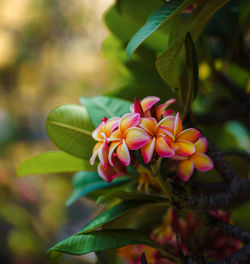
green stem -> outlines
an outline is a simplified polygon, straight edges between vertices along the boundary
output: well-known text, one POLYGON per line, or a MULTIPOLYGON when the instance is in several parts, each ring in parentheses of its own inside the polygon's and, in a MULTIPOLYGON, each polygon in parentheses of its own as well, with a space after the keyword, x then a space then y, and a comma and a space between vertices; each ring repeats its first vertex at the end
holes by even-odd
POLYGON ((160 174, 157 174, 155 178, 156 181, 159 186, 162 190, 163 192, 169 200, 171 203, 172 199, 171 194, 171 189, 169 184, 163 180, 160 174))

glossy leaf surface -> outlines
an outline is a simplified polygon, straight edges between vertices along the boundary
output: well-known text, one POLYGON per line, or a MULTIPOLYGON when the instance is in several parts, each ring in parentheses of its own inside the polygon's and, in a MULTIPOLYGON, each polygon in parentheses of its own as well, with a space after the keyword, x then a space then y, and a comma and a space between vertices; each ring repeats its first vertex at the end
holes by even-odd
POLYGON ((26 160, 21 163, 17 169, 17 175, 20 177, 27 175, 34 174, 57 173, 69 172, 73 172, 81 170, 95 170, 97 167, 89 165, 89 160, 86 160, 75 157, 64 152, 56 151, 49 151, 51 152, 46 152, 26 160))
POLYGON ((161 26, 173 18, 190 5, 194 2, 196 1, 194 0, 188 0, 184 1, 180 0, 175 0, 177 1, 171 1, 166 3, 161 7, 154 12, 147 20, 145 25, 135 34, 128 44, 127 47, 126 52, 127 50, 127 56, 130 58, 134 51, 140 46, 142 42, 158 29, 161 26))
POLYGON ((121 116, 126 113, 130 111, 129 108, 132 103, 128 101, 122 99, 114 98, 106 96, 98 96, 94 97, 81 97, 80 101, 84 106, 87 110, 91 120, 96 127, 97 125, 101 123, 101 119, 104 117, 110 118, 116 116, 121 116))
POLYGON ((73 179, 73 191, 69 199, 67 200, 66 205, 69 206, 71 205, 80 198, 89 194, 94 191, 103 189, 107 189, 122 185, 129 182, 131 180, 129 179, 124 177, 115 179, 113 182, 109 183, 105 182, 96 172, 85 171, 80 172, 76 173, 73 179))
POLYGON ((94 144, 95 143, 93 139, 91 134, 94 129, 93 125, 89 118, 88 114, 85 108, 77 105, 62 105, 52 110, 48 116, 46 124, 47 132, 50 138, 58 147, 67 152, 75 156, 86 159, 90 158, 94 144))
POLYGON ((119 248, 128 245, 137 244, 148 245, 155 248, 159 248, 159 245, 148 237, 148 236, 143 233, 134 230, 128 229, 113 229, 111 230, 104 230, 94 231, 89 233, 70 236, 49 249, 48 253, 50 257, 53 251, 57 251, 74 255, 81 255, 86 254, 90 252, 110 249, 119 248))

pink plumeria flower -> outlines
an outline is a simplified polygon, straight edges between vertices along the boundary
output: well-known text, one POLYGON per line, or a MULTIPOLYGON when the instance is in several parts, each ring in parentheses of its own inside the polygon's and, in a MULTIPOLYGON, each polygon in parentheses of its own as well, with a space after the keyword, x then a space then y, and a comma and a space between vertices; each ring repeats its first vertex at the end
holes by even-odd
MULTIPOLYGON (((140 101, 140 104, 144 114, 144 116, 151 116, 150 110, 156 103, 160 101, 160 98, 155 96, 148 96, 146 97, 140 101)), ((138 109, 135 104, 132 104, 130 108, 131 112, 135 113, 139 113, 138 112, 137 108, 138 109)), ((135 100, 137 100, 136 98, 135 100)))
POLYGON ((119 177, 126 175, 127 171, 126 167, 123 165, 117 157, 113 157, 113 160, 114 166, 112 166, 109 164, 105 167, 101 164, 103 163, 99 163, 98 168, 98 173, 105 181, 110 182, 114 179, 114 178, 119 177))
MULTIPOLYGON (((213 163, 211 159, 206 155, 204 154, 207 150, 208 142, 206 138, 205 137, 201 137, 195 144, 196 151, 190 156, 178 161, 177 164, 177 175, 185 182, 189 180, 193 173, 194 169, 194 168, 201 172, 205 172, 211 170, 213 167, 213 163)), ((180 157, 176 157, 173 159, 181 159, 180 157)))
POLYGON ((174 103, 175 103, 176 100, 174 99, 170 99, 163 104, 160 105, 154 109, 153 110, 154 105, 160 101, 160 98, 155 96, 147 96, 139 102, 135 97, 135 103, 131 105, 130 110, 132 111, 130 112, 138 113, 142 116, 140 117, 146 117, 155 116, 158 121, 162 119, 164 117, 171 115, 173 112, 173 110, 169 109, 167 111, 168 106, 174 103))
POLYGON ((183 157, 192 155, 195 151, 195 147, 194 143, 197 142, 201 135, 201 134, 197 129, 191 128, 184 130, 183 129, 182 125, 182 121, 179 115, 179 113, 177 113, 176 117, 172 116, 169 116, 163 119, 159 122, 158 126, 164 133, 166 135, 164 139, 168 144, 171 148, 175 150, 175 155, 183 157))
POLYGON ((108 165, 108 144, 107 140, 110 136, 111 134, 118 126, 120 118, 118 117, 113 117, 107 121, 105 117, 103 120, 98 126, 92 133, 92 136, 97 142, 93 149, 92 155, 90 159, 90 164, 93 165, 97 156, 97 154, 99 158, 103 167, 106 168, 108 165))
POLYGON ((112 159, 114 151, 116 150, 116 154, 117 156, 124 166, 128 166, 131 161, 129 150, 136 150, 142 147, 150 140, 150 136, 142 129, 138 127, 140 120, 140 114, 136 113, 126 113, 121 119, 119 123, 118 129, 114 131, 111 135, 108 140, 111 141, 108 157, 109 162, 113 167, 113 161, 112 159))
POLYGON ((174 111, 172 109, 168 109, 167 111, 168 106, 176 102, 176 100, 174 99, 170 99, 168 100, 163 104, 159 105, 156 109, 156 117, 159 122, 162 118, 172 115, 174 111))
POLYGON ((142 129, 146 131, 150 137, 150 139, 141 149, 141 153, 145 163, 147 164, 151 159, 153 155, 154 151, 156 151, 160 157, 171 157, 175 155, 175 153, 174 149, 170 148, 166 141, 164 140, 165 136, 163 132, 159 127, 155 118, 151 117, 144 117, 146 118, 141 118, 140 125, 139 125, 142 129))

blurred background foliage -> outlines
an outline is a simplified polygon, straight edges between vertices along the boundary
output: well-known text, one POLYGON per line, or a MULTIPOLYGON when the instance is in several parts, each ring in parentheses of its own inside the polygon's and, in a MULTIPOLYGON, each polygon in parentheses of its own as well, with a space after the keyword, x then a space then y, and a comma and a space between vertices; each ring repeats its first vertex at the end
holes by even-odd
MULTIPOLYGON (((55 242, 73 233, 86 223, 90 216, 96 213, 94 203, 88 200, 83 200, 70 207, 65 207, 65 202, 71 193, 71 174, 31 176, 18 179, 15 172, 16 166, 27 157, 55 148, 48 140, 45 129, 45 121, 49 111, 59 104, 70 103, 78 103, 79 96, 92 96, 103 93, 131 100, 136 96, 140 98, 151 94, 160 96, 163 100, 175 95, 160 77, 155 68, 155 59, 165 50, 168 39, 166 33, 171 23, 165 25, 148 39, 135 53, 130 64, 126 56, 125 48, 129 40, 144 23, 150 13, 163 4, 164 0, 116 0, 116 6, 110 6, 115 1, 109 0, 52 0, 0 0, 0 144, 0 263, 47 263, 46 250, 55 242), (109 36, 101 17, 105 10, 104 20, 109 30, 109 36)), ((199 76, 200 82, 198 96, 192 106, 195 125, 224 151, 240 175, 249 177, 249 160, 239 155, 250 151, 249 130, 250 122, 249 107, 241 96, 250 93, 250 2, 232 0, 214 16, 196 43, 196 47, 199 60, 199 76), (232 88, 232 84, 236 86, 237 92, 232 88), (231 149, 237 150, 237 156, 231 149)), ((234 220, 241 225, 249 228, 250 215, 249 205, 244 205, 233 213, 234 220)), ((94 255, 84 257, 64 258, 63 263, 86 263, 93 262, 94 255)), ((207 173, 207 181, 217 176, 207 173)))
MULTIPOLYGON (((74 232, 84 225, 83 219, 87 220, 94 207, 89 201, 66 208, 65 203, 70 195, 72 175, 47 175, 26 177, 18 179, 15 171, 18 164, 25 159, 44 151, 56 148, 49 142, 45 129, 45 120, 50 110, 59 104, 68 103, 78 103, 79 97, 83 95, 89 96, 103 93, 111 77, 109 67, 101 52, 101 45, 107 34, 102 18, 104 12, 112 1, 108 0, 97 0, 93 1, 83 0, 0 0, 0 7, 0 146, 0 263, 24 263, 48 263, 46 251, 52 244, 74 232)), ((93 256, 73 258, 69 260, 65 259, 65 263, 89 263, 93 256)))

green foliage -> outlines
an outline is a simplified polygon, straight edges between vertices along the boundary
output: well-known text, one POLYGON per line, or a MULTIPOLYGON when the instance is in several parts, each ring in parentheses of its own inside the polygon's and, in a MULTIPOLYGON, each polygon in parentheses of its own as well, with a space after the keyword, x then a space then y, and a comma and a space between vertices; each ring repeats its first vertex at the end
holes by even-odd
POLYGON ((130 211, 134 209, 138 209, 138 207, 146 206, 151 203, 147 200, 127 200, 121 202, 115 206, 100 214, 95 218, 92 220, 78 232, 78 234, 91 232, 92 231, 124 215, 130 211))
POLYGON ((190 110, 192 101, 194 100, 197 94, 199 78, 198 67, 198 61, 196 53, 194 44, 190 33, 187 33, 185 39, 185 45, 186 61, 186 65, 183 78, 185 81, 185 83, 182 83, 181 90, 181 96, 184 107, 183 114, 183 118, 184 120, 189 111, 190 110))
POLYGON ((91 170, 95 171, 96 167, 90 165, 89 160, 85 160, 75 157, 64 152, 54 151, 49 151, 51 152, 46 152, 38 155, 32 158, 28 159, 21 163, 17 169, 17 175, 20 177, 27 175, 33 174, 56 173, 69 172, 73 172, 81 170, 91 170))
POLYGON ((126 113, 129 112, 129 108, 131 104, 132 103, 121 99, 108 97, 106 96, 98 96, 96 97, 91 97, 89 98, 85 97, 81 97, 80 100, 81 102, 87 110, 90 118, 92 122, 95 126, 99 125, 103 117, 107 117, 108 119, 115 116, 121 116, 126 113))
POLYGON ((182 30, 178 36, 175 36, 174 40, 169 44, 168 48, 161 56, 157 58, 156 65, 159 73, 172 90, 176 92, 182 87, 181 82, 181 77, 185 68, 185 57, 184 53, 185 37, 189 31, 195 41, 199 35, 202 31, 208 22, 208 21, 215 12, 229 0, 212 0, 210 1, 202 1, 195 11, 184 21, 181 26, 182 30))
POLYGON ((85 196, 99 190, 103 191, 106 189, 110 189, 118 186, 123 185, 129 182, 129 179, 124 177, 123 178, 119 178, 110 183, 105 182, 98 174, 97 172, 81 171, 83 172, 80 172, 76 173, 73 179, 73 191, 69 199, 67 200, 66 205, 69 206, 71 205, 81 197, 85 196))
POLYGON ((167 204, 168 200, 166 198, 159 196, 146 194, 143 192, 131 192, 125 191, 121 190, 123 191, 114 191, 109 193, 105 195, 100 196, 97 201, 97 203, 100 203, 109 201, 115 198, 115 199, 128 200, 138 200, 151 201, 151 202, 155 201, 162 202, 166 202, 167 204))
POLYGON ((46 124, 47 132, 50 138, 58 147, 67 152, 75 156, 86 159, 89 159, 91 155, 92 149, 94 145, 94 141, 92 138, 91 133, 94 128, 92 123, 89 118, 88 114, 85 108, 77 105, 63 105, 54 109, 48 116, 46 124))
POLYGON ((149 17, 146 22, 146 24, 135 34, 128 44, 127 49, 127 56, 130 58, 135 50, 138 48, 141 43, 153 33, 161 26, 169 21, 194 2, 196 1, 194 0, 183 1, 181 0, 176 0, 178 1, 173 1, 165 3, 164 5, 157 10, 151 15, 149 17))
POLYGON ((115 229, 111 230, 103 230, 95 231, 84 234, 74 235, 67 238, 63 240, 51 248, 50 248, 48 252, 49 256, 54 257, 50 254, 54 251, 56 251, 69 254, 78 255, 86 254, 90 252, 110 249, 123 247, 123 246, 136 244, 147 245, 155 248, 159 248, 159 245, 152 240, 146 235, 140 232, 134 230, 126 229, 115 229))

